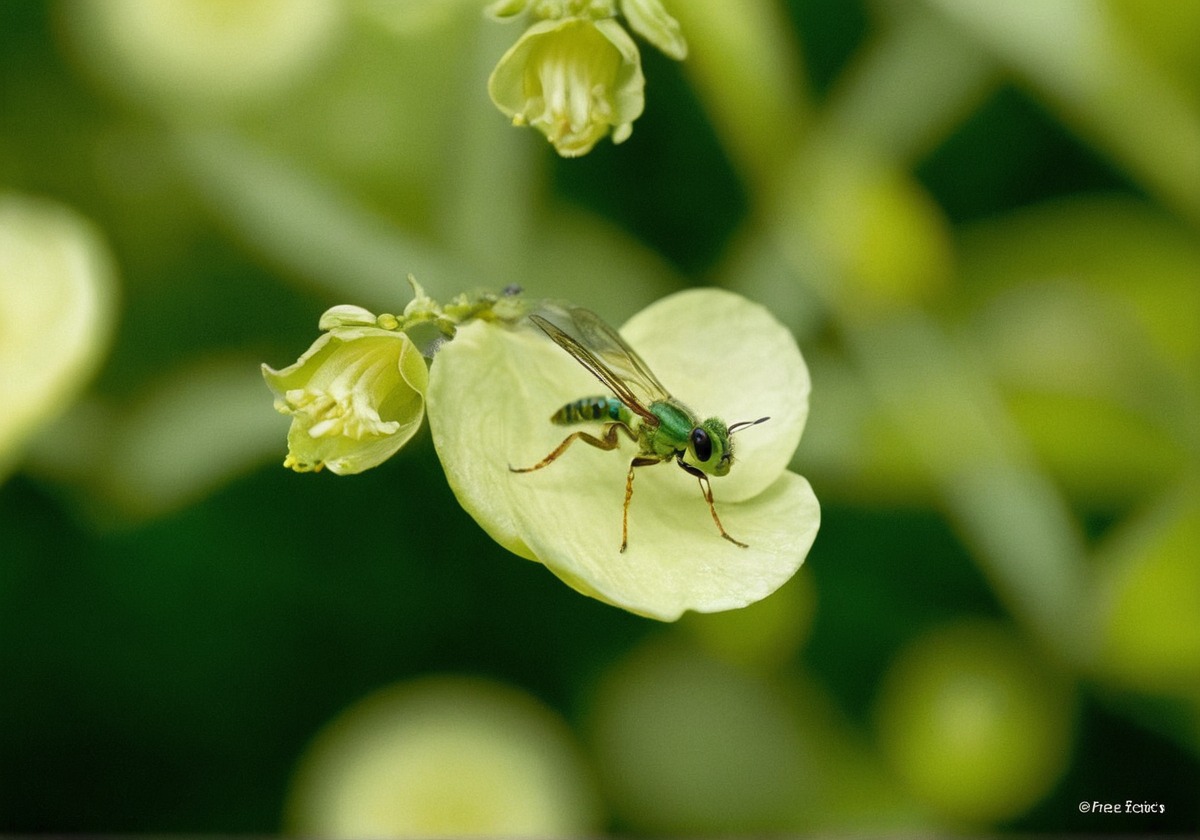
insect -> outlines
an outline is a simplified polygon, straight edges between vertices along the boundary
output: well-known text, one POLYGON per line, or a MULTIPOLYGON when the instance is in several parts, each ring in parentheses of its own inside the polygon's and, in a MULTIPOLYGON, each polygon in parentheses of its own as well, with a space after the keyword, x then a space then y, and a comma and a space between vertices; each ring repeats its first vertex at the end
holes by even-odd
POLYGON ((621 552, 628 546, 628 514, 636 468, 674 461, 682 470, 697 478, 715 525, 723 538, 743 548, 748 547, 725 531, 715 507, 709 477, 728 475, 733 461, 732 435, 739 430, 767 421, 768 417, 728 425, 716 416, 701 421, 691 409, 670 395, 637 353, 609 326, 589 309, 545 305, 529 319, 616 395, 581 398, 563 406, 552 415, 551 422, 560 425, 604 421, 599 437, 580 430, 572 433, 536 465, 523 468, 508 467, 512 472, 528 473, 551 465, 577 440, 606 451, 618 448, 618 434, 624 434, 639 447, 628 469, 623 510, 621 552))

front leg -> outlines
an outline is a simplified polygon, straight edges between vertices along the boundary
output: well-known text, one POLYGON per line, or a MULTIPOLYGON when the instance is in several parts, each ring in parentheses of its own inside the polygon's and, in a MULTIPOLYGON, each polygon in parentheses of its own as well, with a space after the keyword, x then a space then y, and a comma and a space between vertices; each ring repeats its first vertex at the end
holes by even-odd
POLYGON ((681 453, 676 456, 677 464, 686 472, 698 478, 704 496, 713 519, 722 537, 740 547, 747 549, 748 545, 732 537, 724 528, 716 511, 710 483, 707 475, 699 469, 683 461, 681 453))
POLYGON ((627 545, 627 522, 629 505, 632 497, 634 473, 635 468, 661 463, 666 459, 644 456, 637 456, 632 459, 627 476, 626 490, 623 511, 621 552, 625 552, 627 545))

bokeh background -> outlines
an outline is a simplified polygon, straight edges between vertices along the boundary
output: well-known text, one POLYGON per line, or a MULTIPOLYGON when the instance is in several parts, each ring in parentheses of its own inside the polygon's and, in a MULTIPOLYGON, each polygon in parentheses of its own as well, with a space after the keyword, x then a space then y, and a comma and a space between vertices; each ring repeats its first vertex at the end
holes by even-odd
MULTIPOLYGON (((67 0, 0 3, 0 491, 0 832, 492 833, 1139 832, 1200 829, 1200 2, 675 0, 692 53, 679 65, 642 43, 648 103, 628 142, 562 161, 536 132, 510 128, 486 97, 485 78, 521 27, 490 22, 470 0, 67 0), (810 423, 792 467, 810 479, 823 505, 823 527, 800 575, 767 601, 738 612, 658 624, 587 599, 488 541, 450 494, 426 432, 385 465, 361 476, 295 475, 281 468, 287 420, 274 412, 258 366, 289 364, 315 337, 318 314, 339 302, 398 312, 412 271, 435 297, 519 282, 531 295, 575 299, 618 323, 654 299, 689 285, 720 284, 767 304, 793 329, 814 377, 810 423), (1094 814, 1091 804, 1161 804, 1166 813, 1094 814)), ((505 423, 501 407, 478 405, 479 424, 505 423)))

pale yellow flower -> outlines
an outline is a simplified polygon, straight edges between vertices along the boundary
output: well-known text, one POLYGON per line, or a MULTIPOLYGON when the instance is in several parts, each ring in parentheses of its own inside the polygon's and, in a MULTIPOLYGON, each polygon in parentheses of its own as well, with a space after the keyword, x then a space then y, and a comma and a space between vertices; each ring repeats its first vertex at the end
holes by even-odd
POLYGON ((328 468, 337 475, 358 473, 382 463, 406 443, 419 428, 424 416, 424 396, 428 379, 427 365, 415 345, 404 332, 377 327, 375 315, 356 307, 336 307, 321 320, 326 330, 293 365, 278 371, 263 364, 263 376, 276 395, 275 408, 292 418, 285 465, 301 473, 328 468))
POLYGON ((611 132, 615 144, 630 137, 633 121, 643 112, 645 83, 637 45, 615 19, 568 18, 541 21, 531 26, 502 58, 490 77, 488 87, 493 102, 517 125, 531 125, 543 133, 562 157, 575 157, 588 153, 598 140, 611 132))

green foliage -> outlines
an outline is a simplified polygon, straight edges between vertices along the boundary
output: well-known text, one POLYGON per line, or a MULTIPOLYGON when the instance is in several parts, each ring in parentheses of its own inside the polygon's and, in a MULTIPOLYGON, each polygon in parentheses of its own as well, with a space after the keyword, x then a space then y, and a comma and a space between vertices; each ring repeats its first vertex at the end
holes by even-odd
MULTIPOLYGON (((1075 2, 857 4, 703 0, 662 3, 688 47, 682 63, 644 49, 645 109, 623 144, 598 143, 584 159, 562 160, 533 132, 514 131, 488 99, 487 77, 521 34, 482 15, 483 2, 68 0, 0 5, 0 181, 7 195, 0 218, 0 382, 5 383, 0 527, 0 831, 267 833, 279 830, 289 781, 314 734, 379 687, 440 671, 484 674, 549 706, 568 723, 553 736, 591 768, 600 828, 627 832, 1195 831, 1200 770, 1196 521, 1200 401, 1200 35, 1193 3, 1075 2), (732 472, 725 483, 800 472, 822 498, 822 528, 803 571, 812 601, 786 589, 715 631, 701 615, 667 628, 578 596, 538 565, 514 563, 459 508, 429 437, 419 430, 389 463, 352 479, 281 471, 286 421, 273 413, 254 360, 286 363, 311 343, 314 314, 344 303, 393 314, 407 302, 410 271, 441 301, 462 288, 522 285, 531 296, 575 300, 617 324, 685 286, 717 285, 765 306, 802 347, 812 375, 811 417, 790 465, 732 472), (1166 814, 1081 814, 1080 800, 1162 801, 1166 814)), ((488 398, 466 399, 480 435, 509 435, 541 458, 546 413, 592 388, 566 393, 521 430, 488 398)), ((634 27, 662 21, 652 3, 613 7, 634 27)), ((713 342, 752 345, 714 320, 704 326, 713 342)), ((685 509, 709 532, 703 502, 689 495, 685 509)))

